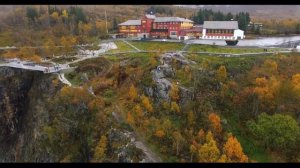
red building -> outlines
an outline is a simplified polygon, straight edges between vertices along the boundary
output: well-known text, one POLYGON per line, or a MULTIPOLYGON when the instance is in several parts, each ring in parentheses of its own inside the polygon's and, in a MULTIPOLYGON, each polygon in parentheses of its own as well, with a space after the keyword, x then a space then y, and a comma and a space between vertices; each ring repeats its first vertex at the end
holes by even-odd
POLYGON ((165 38, 178 38, 180 34, 180 31, 185 30, 187 30, 193 28, 193 21, 192 21, 188 19, 177 17, 157 17, 154 15, 146 15, 140 20, 129 20, 120 24, 119 25, 119 33, 124 35, 126 37, 130 37, 130 36, 146 38, 148 37, 165 38))

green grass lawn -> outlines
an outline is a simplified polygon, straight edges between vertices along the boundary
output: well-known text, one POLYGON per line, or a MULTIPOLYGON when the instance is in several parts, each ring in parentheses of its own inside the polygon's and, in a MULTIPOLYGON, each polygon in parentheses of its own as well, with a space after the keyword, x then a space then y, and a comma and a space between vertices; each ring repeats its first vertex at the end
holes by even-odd
MULTIPOLYGON (((233 54, 248 53, 264 52, 264 49, 262 48, 258 48, 234 47, 230 47, 216 46, 210 45, 196 44, 192 44, 187 47, 187 51, 192 52, 204 52, 221 53, 229 53, 233 54)), ((269 47, 268 52, 279 51, 285 50, 286 49, 274 48, 270 48, 269 47)))
POLYGON ((116 44, 118 48, 117 49, 109 50, 108 53, 115 53, 122 52, 131 51, 135 51, 133 48, 124 42, 122 41, 115 41, 114 43, 116 44))
POLYGON ((150 51, 160 51, 158 50, 165 51, 179 51, 183 48, 185 44, 176 42, 164 42, 146 41, 127 41, 131 44, 141 50, 150 51))
POLYGON ((104 55, 103 57, 112 61, 116 62, 123 59, 129 59, 129 63, 138 65, 139 66, 143 68, 149 68, 151 57, 154 55, 151 53, 121 53, 123 54, 109 55, 104 55))
POLYGON ((221 65, 225 65, 227 70, 233 70, 241 72, 245 72, 251 69, 253 65, 257 62, 262 61, 266 59, 276 59, 276 56, 274 55, 262 55, 253 57, 249 56, 231 57, 226 57, 210 56, 206 54, 186 54, 186 57, 194 61, 200 65, 206 61, 209 65, 211 68, 216 69, 221 65))

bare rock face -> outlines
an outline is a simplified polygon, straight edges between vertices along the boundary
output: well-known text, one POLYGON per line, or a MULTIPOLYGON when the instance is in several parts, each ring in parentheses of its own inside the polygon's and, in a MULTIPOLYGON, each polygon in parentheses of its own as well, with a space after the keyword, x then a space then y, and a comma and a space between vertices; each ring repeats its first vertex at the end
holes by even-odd
POLYGON ((53 88, 51 75, 46 75, 40 72, 30 71, 5 67, 1 67, 0 70, 0 150, 0 162, 39 161, 50 159, 52 158, 48 156, 42 151, 39 151, 38 142, 40 137, 39 134, 41 131, 43 124, 47 122, 47 116, 48 116, 46 99, 55 93, 55 88, 53 88))
POLYGON ((126 163, 136 162, 140 162, 146 158, 146 157, 142 150, 136 147, 135 141, 136 141, 134 134, 125 130, 121 130, 113 128, 108 132, 108 136, 109 144, 108 150, 110 150, 113 156, 110 156, 116 161, 126 163))
MULTIPOLYGON (((153 88, 153 94, 149 94, 152 95, 158 102, 162 100, 166 101, 170 101, 169 92, 170 89, 172 84, 169 79, 172 79, 175 75, 175 71, 172 66, 172 60, 176 60, 181 68, 186 65, 191 63, 185 58, 185 57, 180 54, 176 53, 166 53, 161 56, 161 61, 162 65, 157 66, 157 68, 153 70, 152 69, 153 80, 155 81, 156 85, 157 86, 153 88)), ((179 87, 180 91, 180 103, 183 104, 188 101, 192 99, 193 94, 189 89, 185 88, 182 86, 179 87)), ((149 95, 147 91, 147 88, 145 92, 149 95)))

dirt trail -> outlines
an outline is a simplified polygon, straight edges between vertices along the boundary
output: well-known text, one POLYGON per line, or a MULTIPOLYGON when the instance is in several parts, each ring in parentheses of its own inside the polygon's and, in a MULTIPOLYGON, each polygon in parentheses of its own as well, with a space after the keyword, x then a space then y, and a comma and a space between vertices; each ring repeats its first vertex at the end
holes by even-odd
MULTIPOLYGON (((135 146, 143 151, 146 156, 146 158, 141 162, 152 162, 150 163, 162 162, 162 160, 146 146, 144 142, 141 141, 143 140, 138 140, 137 137, 134 132, 129 132, 129 135, 131 139, 131 141, 134 141, 135 146)), ((124 120, 122 116, 120 116, 121 109, 120 109, 118 105, 115 105, 115 109, 119 112, 113 112, 113 115, 118 122, 122 122, 120 121, 124 120)))

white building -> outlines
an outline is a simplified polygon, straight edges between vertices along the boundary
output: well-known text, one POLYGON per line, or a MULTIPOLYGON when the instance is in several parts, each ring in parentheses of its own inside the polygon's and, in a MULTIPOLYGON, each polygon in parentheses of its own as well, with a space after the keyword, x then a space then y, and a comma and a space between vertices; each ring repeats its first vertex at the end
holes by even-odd
POLYGON ((232 40, 236 40, 243 39, 245 38, 243 30, 238 29, 238 22, 236 21, 204 21, 203 29, 202 34, 202 39, 213 39, 232 40))

